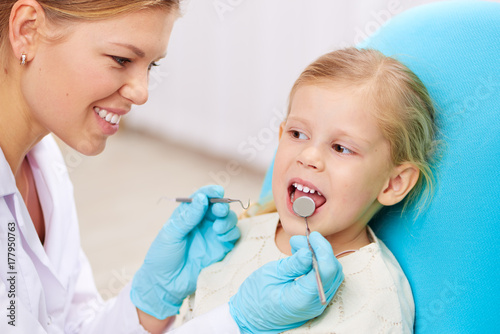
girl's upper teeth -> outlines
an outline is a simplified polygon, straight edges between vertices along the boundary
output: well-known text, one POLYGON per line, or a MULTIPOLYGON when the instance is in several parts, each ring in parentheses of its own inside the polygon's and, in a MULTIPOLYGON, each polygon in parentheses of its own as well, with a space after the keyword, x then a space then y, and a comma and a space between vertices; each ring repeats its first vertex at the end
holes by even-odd
POLYGON ((94 107, 94 111, 103 119, 108 122, 112 124, 118 124, 121 118, 121 116, 110 112, 104 109, 102 109, 98 107, 94 107))
POLYGON ((300 191, 304 192, 305 193, 309 193, 314 194, 315 192, 319 195, 321 196, 321 194, 317 191, 313 190, 315 189, 310 189, 310 188, 297 183, 293 183, 293 186, 300 191))

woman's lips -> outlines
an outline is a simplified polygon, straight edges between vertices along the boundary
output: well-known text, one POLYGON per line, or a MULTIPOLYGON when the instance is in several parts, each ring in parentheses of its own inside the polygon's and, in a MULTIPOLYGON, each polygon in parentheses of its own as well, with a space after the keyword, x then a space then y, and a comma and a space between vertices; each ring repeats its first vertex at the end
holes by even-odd
POLYGON ((98 125, 103 133, 106 135, 111 135, 115 134, 118 130, 119 128, 119 124, 113 124, 107 121, 101 117, 98 113, 94 112, 95 117, 97 121, 98 125))

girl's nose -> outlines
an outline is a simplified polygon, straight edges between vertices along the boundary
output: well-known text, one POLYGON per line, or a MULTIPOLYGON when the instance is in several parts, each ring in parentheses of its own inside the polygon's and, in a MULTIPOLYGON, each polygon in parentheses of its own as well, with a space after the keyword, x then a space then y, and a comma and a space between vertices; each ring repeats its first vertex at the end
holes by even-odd
POLYGON ((320 149, 315 146, 309 146, 301 151, 298 157, 297 162, 307 168, 311 168, 317 171, 323 171, 325 166, 324 167, 324 162, 322 154, 320 149))
POLYGON ((130 77, 128 81, 120 88, 119 93, 125 98, 129 100, 136 105, 141 105, 147 102, 149 95, 148 88, 149 78, 147 73, 143 74, 140 74, 130 77))

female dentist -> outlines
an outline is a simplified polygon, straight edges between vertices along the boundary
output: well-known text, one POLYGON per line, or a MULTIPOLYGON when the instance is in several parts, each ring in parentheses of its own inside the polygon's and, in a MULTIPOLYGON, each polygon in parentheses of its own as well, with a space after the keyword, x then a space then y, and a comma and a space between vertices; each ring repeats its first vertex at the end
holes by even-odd
MULTIPOLYGON (((179 0, 5 0, 0 3, 0 308, 0 333, 160 333, 171 329, 172 320, 185 297, 194 291, 200 270, 225 256, 239 237, 235 215, 226 204, 210 204, 208 198, 223 197, 223 189, 215 186, 203 187, 193 195, 193 202, 179 205, 151 245, 144 263, 131 282, 115 299, 103 303, 94 285, 90 266, 80 246, 77 219, 71 184, 60 152, 51 133, 82 154, 94 155, 103 151, 107 138, 118 131, 120 118, 128 113, 132 106, 145 103, 148 98, 148 72, 165 53, 170 34, 179 11, 179 0)), ((273 262, 252 274, 231 301, 206 315, 195 319, 174 331, 181 333, 277 332, 297 327, 325 310, 317 298, 310 250, 297 248, 294 255, 279 262, 273 262)), ((314 244, 328 298, 332 298, 343 277, 342 272, 332 267, 333 253, 327 241, 314 244)))

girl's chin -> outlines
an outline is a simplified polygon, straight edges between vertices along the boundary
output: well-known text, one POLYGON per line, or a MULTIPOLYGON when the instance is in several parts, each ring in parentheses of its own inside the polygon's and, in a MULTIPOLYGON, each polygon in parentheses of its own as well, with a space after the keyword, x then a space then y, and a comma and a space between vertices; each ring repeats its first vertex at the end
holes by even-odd
POLYGON ((296 235, 305 235, 306 233, 306 229, 305 220, 302 218, 296 217, 292 217, 296 219, 281 219, 281 225, 283 229, 287 234, 291 236, 296 235))

